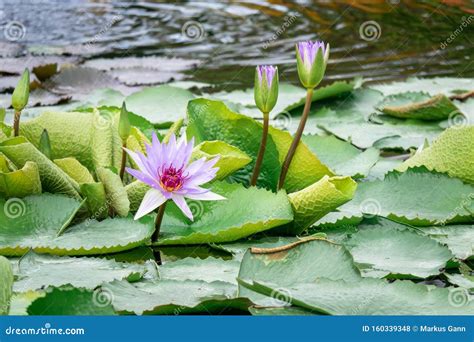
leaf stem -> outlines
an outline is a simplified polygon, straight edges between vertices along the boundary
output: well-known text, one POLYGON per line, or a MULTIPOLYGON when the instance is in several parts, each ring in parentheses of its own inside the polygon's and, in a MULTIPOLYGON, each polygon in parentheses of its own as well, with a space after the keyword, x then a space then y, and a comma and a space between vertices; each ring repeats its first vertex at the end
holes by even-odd
POLYGON ((20 123, 21 111, 15 111, 14 118, 13 129, 14 127, 14 135, 16 138, 19 134, 19 127, 20 123))
POLYGON ((154 242, 158 241, 159 236, 162 222, 164 214, 166 207, 167 201, 166 201, 158 208, 157 215, 155 221, 155 230, 152 236, 152 242, 154 242))
POLYGON ((261 142, 256 162, 254 168, 250 183, 251 186, 255 186, 259 175, 261 166, 265 152, 267 141, 269 125, 269 113, 263 113, 264 120, 263 121, 263 129, 261 142))
POLYGON ((305 104, 302 116, 299 125, 292 142, 285 158, 281 171, 278 186, 278 190, 283 187, 288 170, 302 136, 309 113, 311 106, 313 92, 313 88, 308 88, 307 91, 305 104))
POLYGON ((124 177, 125 169, 126 164, 127 156, 125 149, 127 146, 126 141, 124 141, 122 145, 122 155, 120 172, 119 174, 122 181, 123 181, 124 177))

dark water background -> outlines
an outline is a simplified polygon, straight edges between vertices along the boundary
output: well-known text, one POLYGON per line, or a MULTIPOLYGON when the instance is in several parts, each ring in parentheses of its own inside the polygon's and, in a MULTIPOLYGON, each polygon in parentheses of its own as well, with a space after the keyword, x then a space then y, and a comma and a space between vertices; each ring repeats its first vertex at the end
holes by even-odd
POLYGON ((260 64, 276 64, 280 66, 282 80, 297 82, 294 64, 294 43, 301 40, 320 38, 331 43, 332 51, 325 82, 362 76, 370 81, 397 79, 409 76, 439 76, 474 77, 474 2, 469 0, 439 1, 368 0, 364 1, 216 1, 188 2, 77 0, 54 1, 36 0, 0 0, 0 28, 6 29, 12 21, 21 23, 26 31, 21 39, 13 42, 0 32, 0 57, 11 57, 35 54, 52 54, 85 58, 157 55, 201 60, 198 69, 188 71, 187 80, 219 84, 226 89, 253 85, 253 66, 260 64))

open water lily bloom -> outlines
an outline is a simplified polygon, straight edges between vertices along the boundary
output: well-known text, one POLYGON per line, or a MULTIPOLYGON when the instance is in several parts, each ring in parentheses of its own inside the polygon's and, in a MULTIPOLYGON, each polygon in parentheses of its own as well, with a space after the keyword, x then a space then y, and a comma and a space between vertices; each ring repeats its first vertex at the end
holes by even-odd
POLYGON ((194 144, 194 138, 188 142, 184 135, 177 142, 175 135, 171 135, 168 143, 161 143, 153 132, 152 145, 146 145, 146 155, 125 149, 129 155, 138 166, 139 170, 129 168, 125 170, 132 176, 152 187, 146 194, 134 218, 140 218, 156 209, 168 200, 172 200, 189 219, 193 220, 193 215, 185 199, 200 200, 221 200, 225 198, 201 186, 215 178, 218 168, 214 167, 219 157, 207 161, 204 157, 189 164, 194 144))

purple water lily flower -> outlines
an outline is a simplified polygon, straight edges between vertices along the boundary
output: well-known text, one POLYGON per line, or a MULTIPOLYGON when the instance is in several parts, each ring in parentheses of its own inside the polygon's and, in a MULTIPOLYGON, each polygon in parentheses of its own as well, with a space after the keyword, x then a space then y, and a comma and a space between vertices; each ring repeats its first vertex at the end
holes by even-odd
POLYGON ((277 67, 272 66, 268 65, 260 65, 262 66, 257 66, 258 77, 259 79, 259 83, 262 83, 263 79, 264 74, 265 75, 266 81, 269 89, 271 87, 273 79, 278 70, 277 67))
POLYGON ((204 157, 189 164, 194 144, 194 138, 187 142, 185 135, 177 142, 173 133, 168 143, 161 143, 153 132, 152 145, 146 145, 146 155, 125 149, 129 155, 138 166, 140 170, 128 168, 125 170, 132 176, 152 187, 146 194, 135 216, 135 220, 153 211, 168 200, 172 200, 189 219, 193 220, 192 213, 184 198, 195 200, 221 200, 225 198, 200 186, 214 179, 219 168, 214 167, 219 157, 207 161, 204 157))
POLYGON ((315 88, 321 81, 324 75, 329 56, 329 44, 325 45, 325 43, 321 41, 304 41, 296 44, 297 66, 299 77, 303 85, 307 88, 315 88))

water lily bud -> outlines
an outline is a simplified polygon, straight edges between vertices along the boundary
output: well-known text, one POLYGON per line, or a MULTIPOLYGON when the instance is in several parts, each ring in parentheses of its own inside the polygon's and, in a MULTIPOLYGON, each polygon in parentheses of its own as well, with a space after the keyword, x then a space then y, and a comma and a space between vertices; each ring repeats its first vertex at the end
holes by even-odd
POLYGON ((256 106, 264 113, 269 113, 274 107, 277 101, 278 97, 278 68, 273 66, 258 66, 256 69, 255 80, 254 95, 256 106))
POLYGON ((12 95, 12 107, 18 112, 23 110, 26 106, 28 102, 29 96, 29 91, 30 81, 29 70, 25 69, 12 95))
POLYGON ((119 124, 119 134, 121 138, 124 142, 127 140, 130 135, 131 131, 131 127, 128 115, 128 112, 126 108, 125 102, 124 102, 121 110, 119 124))
POLYGON ((306 42, 300 42, 296 44, 297 68, 300 80, 304 87, 308 89, 314 89, 321 81, 325 73, 327 63, 329 55, 329 43, 325 47, 324 42, 320 41, 312 42, 311 40, 306 42))

